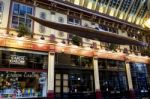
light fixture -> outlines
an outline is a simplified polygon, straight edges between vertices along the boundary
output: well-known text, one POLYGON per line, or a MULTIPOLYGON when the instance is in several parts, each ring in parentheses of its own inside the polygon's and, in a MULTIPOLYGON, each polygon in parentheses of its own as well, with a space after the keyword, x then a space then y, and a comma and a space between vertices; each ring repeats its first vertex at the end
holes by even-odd
POLYGON ((65 40, 61 40, 63 41, 60 43, 66 44, 65 40))
POLYGON ((45 40, 44 36, 43 35, 39 38, 42 40, 45 40))

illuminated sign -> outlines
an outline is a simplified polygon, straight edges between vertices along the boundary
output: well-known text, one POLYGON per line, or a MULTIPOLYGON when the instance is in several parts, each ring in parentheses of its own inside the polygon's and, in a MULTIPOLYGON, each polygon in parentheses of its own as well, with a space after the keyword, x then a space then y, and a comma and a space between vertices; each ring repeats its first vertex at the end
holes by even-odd
POLYGON ((25 56, 22 56, 12 55, 11 54, 9 63, 12 64, 21 65, 25 65, 25 56))

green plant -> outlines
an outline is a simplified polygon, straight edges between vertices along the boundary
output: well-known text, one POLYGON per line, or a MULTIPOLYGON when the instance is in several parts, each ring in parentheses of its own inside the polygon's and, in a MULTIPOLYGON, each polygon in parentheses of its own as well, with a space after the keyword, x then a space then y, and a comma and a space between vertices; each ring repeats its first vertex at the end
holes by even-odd
POLYGON ((72 44, 77 45, 79 46, 81 43, 81 38, 78 36, 74 35, 72 38, 72 44))
POLYGON ((16 36, 21 37, 27 35, 31 35, 30 29, 24 24, 20 24, 17 29, 18 35, 16 36))
POLYGON ((116 51, 116 50, 118 47, 118 45, 111 43, 108 47, 109 50, 116 51))
POLYGON ((141 52, 141 54, 145 56, 145 55, 150 57, 150 49, 146 48, 148 49, 143 49, 141 52))

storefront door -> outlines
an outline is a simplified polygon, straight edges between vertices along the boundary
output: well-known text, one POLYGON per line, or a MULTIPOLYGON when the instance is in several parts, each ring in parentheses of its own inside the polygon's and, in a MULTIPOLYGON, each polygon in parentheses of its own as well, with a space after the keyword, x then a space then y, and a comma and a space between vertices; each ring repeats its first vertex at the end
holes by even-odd
POLYGON ((68 74, 58 73, 56 73, 55 76, 55 99, 69 99, 68 92, 69 94, 69 90, 68 79, 68 74))
POLYGON ((138 63, 131 63, 130 66, 131 64, 131 69, 132 81, 136 97, 136 99, 149 99, 149 91, 148 86, 149 88, 148 82, 148 78, 147 65, 146 64, 138 63))
POLYGON ((55 76, 55 99, 94 99, 93 79, 93 75, 90 73, 81 73, 77 72, 79 73, 71 72, 73 73, 56 73, 55 76))
POLYGON ((108 71, 100 71, 100 76, 101 74, 100 79, 100 83, 103 96, 104 99, 128 99, 128 93, 127 95, 128 91, 128 88, 126 76, 124 72, 108 71))

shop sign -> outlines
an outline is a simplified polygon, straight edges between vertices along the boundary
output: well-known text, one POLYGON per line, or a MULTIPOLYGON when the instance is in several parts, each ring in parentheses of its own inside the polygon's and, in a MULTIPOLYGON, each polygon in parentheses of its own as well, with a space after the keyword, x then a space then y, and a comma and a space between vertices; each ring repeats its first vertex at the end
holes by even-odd
POLYGON ((36 73, 19 73, 9 72, 5 73, 7 72, 4 73, 3 71, 1 74, 0 72, 0 77, 4 77, 3 76, 7 78, 11 78, 11 77, 15 78, 24 77, 31 78, 37 76, 35 75, 40 75, 36 73))
POLYGON ((12 55, 10 57, 10 62, 9 60, 10 64, 22 65, 25 65, 25 56, 12 55))

